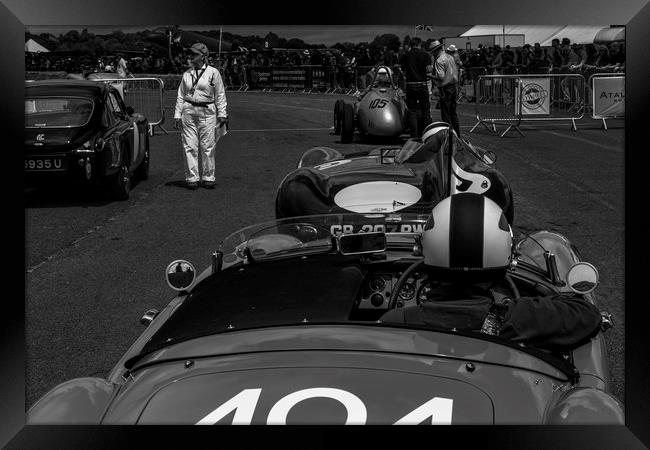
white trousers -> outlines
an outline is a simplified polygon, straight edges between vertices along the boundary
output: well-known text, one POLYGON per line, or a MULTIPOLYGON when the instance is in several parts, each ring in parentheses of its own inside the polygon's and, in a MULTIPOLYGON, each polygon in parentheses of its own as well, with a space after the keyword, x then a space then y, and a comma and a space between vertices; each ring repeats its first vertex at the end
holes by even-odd
POLYGON ((187 182, 210 181, 215 181, 215 157, 216 139, 215 134, 217 119, 214 104, 207 107, 199 107, 186 104, 183 109, 182 114, 182 144, 185 155, 185 177, 187 182), (199 157, 201 160, 201 170, 199 173, 199 157))

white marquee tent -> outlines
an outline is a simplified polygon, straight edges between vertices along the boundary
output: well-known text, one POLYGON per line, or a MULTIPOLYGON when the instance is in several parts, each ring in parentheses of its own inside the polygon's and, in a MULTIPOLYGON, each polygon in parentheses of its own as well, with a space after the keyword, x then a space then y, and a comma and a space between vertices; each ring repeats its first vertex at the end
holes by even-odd
POLYGON ((594 39, 602 29, 609 29, 609 26, 574 26, 558 25, 554 26, 538 25, 477 25, 460 35, 463 36, 496 35, 509 34, 524 34, 524 43, 532 45, 537 42, 542 46, 550 46, 553 38, 561 39, 566 37, 573 43, 584 44, 594 42, 594 39))
POLYGON ((36 53, 41 52, 49 52, 49 50, 32 39, 29 39, 29 40, 25 42, 25 51, 28 52, 36 53))

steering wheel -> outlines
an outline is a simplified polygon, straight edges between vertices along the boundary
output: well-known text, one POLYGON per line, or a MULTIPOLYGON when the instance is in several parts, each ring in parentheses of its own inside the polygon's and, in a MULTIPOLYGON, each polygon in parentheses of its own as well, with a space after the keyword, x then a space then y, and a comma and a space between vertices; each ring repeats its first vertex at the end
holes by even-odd
POLYGON ((399 293, 406 281, 412 273, 424 263, 424 259, 412 263, 402 274, 393 287, 390 298, 388 304, 388 310, 394 309, 396 305, 397 301, 399 297, 399 293))

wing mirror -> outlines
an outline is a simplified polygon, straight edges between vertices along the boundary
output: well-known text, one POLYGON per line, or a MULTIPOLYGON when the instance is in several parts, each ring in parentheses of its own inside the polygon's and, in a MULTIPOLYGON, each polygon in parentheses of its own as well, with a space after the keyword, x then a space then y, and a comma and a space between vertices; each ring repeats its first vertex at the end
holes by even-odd
POLYGON ((336 237, 337 247, 339 253, 343 255, 351 255, 377 253, 384 252, 387 244, 385 233, 381 232, 366 232, 368 233, 343 234, 336 237))
POLYGON ((189 262, 185 260, 176 260, 168 265, 165 272, 168 285, 175 291, 185 291, 194 283, 196 276, 196 272, 194 266, 189 262))
POLYGON ((135 112, 133 107, 131 106, 127 106, 125 111, 128 116, 132 116, 134 113, 135 112))
POLYGON ((574 292, 580 294, 588 294, 595 290, 599 281, 599 275, 597 269, 592 264, 585 262, 578 262, 571 267, 568 272, 566 278, 569 288, 574 292))

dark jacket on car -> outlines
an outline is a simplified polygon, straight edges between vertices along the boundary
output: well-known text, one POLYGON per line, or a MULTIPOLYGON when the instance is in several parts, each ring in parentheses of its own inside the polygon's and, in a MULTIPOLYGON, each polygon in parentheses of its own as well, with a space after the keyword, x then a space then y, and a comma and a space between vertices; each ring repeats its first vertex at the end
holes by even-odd
MULTIPOLYGON (((580 295, 572 294, 556 294, 547 296, 523 297, 509 301, 500 337, 523 343, 529 346, 551 350, 570 350, 587 342, 599 332, 602 318, 599 310, 591 303, 580 295)), ((479 331, 494 300, 487 289, 474 285, 463 286, 453 285, 444 285, 429 292, 427 296, 429 300, 419 305, 390 310, 381 318, 383 322, 400 323, 450 329, 455 328, 460 331, 479 331)))

